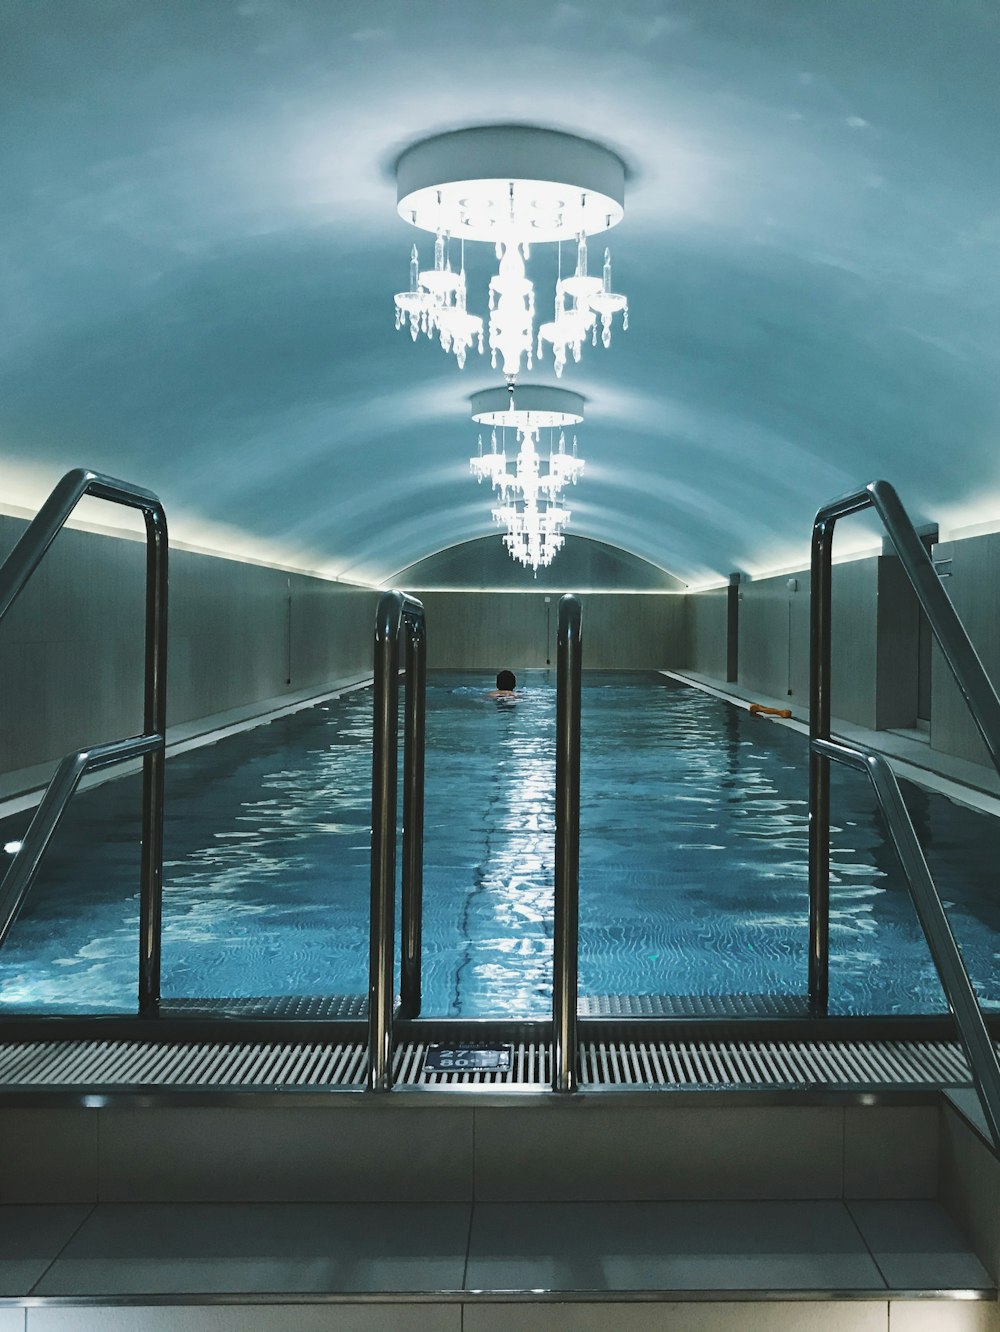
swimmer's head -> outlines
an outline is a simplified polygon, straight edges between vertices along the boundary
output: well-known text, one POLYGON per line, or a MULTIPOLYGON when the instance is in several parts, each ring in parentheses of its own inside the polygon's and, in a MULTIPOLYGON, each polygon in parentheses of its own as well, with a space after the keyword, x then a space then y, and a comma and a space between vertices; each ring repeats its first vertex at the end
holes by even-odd
POLYGON ((499 672, 496 678, 496 687, 498 691, 513 691, 516 686, 516 679, 514 674, 508 670, 504 670, 499 672))

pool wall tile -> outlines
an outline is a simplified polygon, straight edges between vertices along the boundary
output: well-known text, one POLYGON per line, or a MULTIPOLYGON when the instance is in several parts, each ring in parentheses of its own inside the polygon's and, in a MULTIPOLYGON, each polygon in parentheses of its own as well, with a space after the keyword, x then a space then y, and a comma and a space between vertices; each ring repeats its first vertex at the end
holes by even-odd
POLYGON ((572 1105, 518 1110, 481 1108, 476 1113, 476 1199, 484 1201, 658 1199, 840 1198, 842 1194, 843 1115, 839 1107, 742 1107, 720 1108, 615 1106, 582 1102, 572 1105))
POLYGON ((98 1196, 98 1123, 96 1113, 88 1109, 6 1108, 0 1110, 0 1203, 62 1203, 95 1202, 98 1196))
POLYGON ((466 1201, 472 1196, 472 1110, 377 1107, 368 1102, 362 1106, 282 1107, 271 1113, 212 1108, 101 1110, 101 1201, 466 1201))
POLYGON ((1000 1163, 976 1133, 952 1107, 946 1103, 942 1107, 940 1122, 940 1198, 972 1246, 977 1256, 995 1280, 1000 1276, 1000 1163))
POLYGON ((848 1198, 919 1199, 936 1197, 938 1175, 939 1109, 933 1106, 902 1106, 846 1107, 844 1134, 844 1196, 848 1198))

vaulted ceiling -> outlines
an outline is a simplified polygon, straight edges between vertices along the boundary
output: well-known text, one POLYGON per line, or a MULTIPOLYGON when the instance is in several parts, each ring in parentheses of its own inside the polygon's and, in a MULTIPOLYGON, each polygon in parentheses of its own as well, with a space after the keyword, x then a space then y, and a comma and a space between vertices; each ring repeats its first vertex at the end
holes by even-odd
MULTIPOLYGON (((476 440, 468 397, 503 381, 483 357, 461 370, 433 344, 393 330, 392 295, 406 285, 412 230, 396 216, 393 162, 411 142, 466 125, 519 122, 567 130, 613 147, 629 166, 624 222, 614 231, 615 286, 631 297, 631 329, 568 367, 562 383, 588 400, 580 441, 588 468, 572 495, 572 533, 648 561, 694 587, 739 569, 759 573, 801 561, 818 504, 879 474, 893 481, 916 516, 956 530, 1000 520, 1000 7, 995 0, 640 0, 486 4, 470 0, 0 0, 0 503, 8 512, 35 508, 64 469, 85 464, 159 492, 176 536, 190 545, 373 583, 491 532, 489 497, 467 471, 476 440)), ((482 314, 492 253, 467 253, 471 304, 482 314)), ((531 382, 556 383, 546 361, 531 382)), ((871 544, 862 526, 844 543, 871 544)))

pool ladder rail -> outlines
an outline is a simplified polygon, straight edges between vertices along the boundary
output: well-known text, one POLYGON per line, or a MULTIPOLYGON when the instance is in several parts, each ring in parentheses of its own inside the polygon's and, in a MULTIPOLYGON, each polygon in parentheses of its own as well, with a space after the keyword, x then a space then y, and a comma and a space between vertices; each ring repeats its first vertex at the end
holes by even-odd
POLYGON ((846 764, 868 774, 901 863, 914 905, 966 1055, 995 1147, 1000 1148, 1000 1060, 892 769, 882 755, 831 739, 832 581, 832 543, 837 520, 872 507, 880 517, 995 766, 1000 774, 1000 700, 930 557, 894 488, 882 479, 824 504, 814 519, 811 552, 810 653, 809 865, 809 1002, 813 1014, 824 1019, 828 1011, 829 975, 829 941, 830 761, 846 764))
POLYGON ((392 1085, 396 868, 400 640, 404 639, 405 687, 401 930, 402 938, 400 1015, 415 1018, 420 1012, 426 665, 426 630, 423 604, 398 590, 383 594, 376 613, 374 689, 369 999, 368 1084, 371 1091, 389 1091, 392 1085))
MULTIPOLYGON (((388 1092, 393 1087, 394 943, 395 870, 400 641, 405 640, 404 792, 401 907, 402 948, 399 1015, 413 1019, 420 1014, 420 923, 421 919, 426 660, 426 630, 423 604, 402 592, 392 591, 383 594, 376 614, 372 794, 371 951, 369 998, 368 1086, 371 1091, 388 1092)), ((578 1086, 577 1055, 580 787, 580 728, 582 681, 582 612, 578 597, 564 595, 558 607, 555 803, 555 861, 551 1086, 561 1092, 573 1092, 578 1086)))
POLYGON ((0 567, 0 623, 11 608, 81 499, 87 495, 142 511, 146 532, 146 567, 144 657, 144 714, 142 734, 78 750, 62 759, 37 808, 16 857, 0 886, 0 947, 5 940, 35 880, 39 864, 84 774, 139 758, 143 760, 138 1005, 141 1016, 156 1015, 160 1001, 167 639, 168 570, 168 534, 164 510, 157 496, 137 486, 87 469, 74 469, 61 479, 0 567))

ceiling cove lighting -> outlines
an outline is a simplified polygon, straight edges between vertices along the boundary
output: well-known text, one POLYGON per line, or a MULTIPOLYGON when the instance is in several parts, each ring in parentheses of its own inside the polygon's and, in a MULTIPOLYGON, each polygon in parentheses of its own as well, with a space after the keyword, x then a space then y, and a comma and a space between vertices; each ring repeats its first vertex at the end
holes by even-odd
POLYGON ((617 155, 596 143, 560 132, 520 126, 488 126, 439 135, 410 147, 397 162, 397 209, 403 220, 434 235, 433 267, 421 269, 417 245, 411 248, 409 289, 395 295, 396 327, 407 326, 414 341, 421 332, 433 338, 463 366, 470 348, 482 352, 487 340, 493 367, 499 367, 510 382, 550 345, 557 377, 571 354, 577 362, 587 339, 610 346, 613 316, 621 312, 625 329, 628 325, 628 298, 612 289, 610 250, 605 248, 600 276, 588 274, 588 238, 614 227, 623 217, 625 166, 617 155), (464 253, 466 240, 494 244, 499 269, 489 281, 488 320, 468 312, 464 253), (535 290, 526 268, 532 243, 559 244, 559 267, 551 319, 535 330, 535 290), (566 267, 572 270, 563 276, 563 242, 569 242, 566 267))
POLYGON ((538 567, 549 565, 564 542, 563 530, 572 515, 561 502, 561 492, 568 483, 575 484, 585 464, 576 452, 576 437, 572 437, 571 451, 567 451, 565 428, 583 422, 583 396, 570 391, 548 386, 515 386, 511 382, 506 389, 490 389, 472 395, 472 420, 491 427, 490 450, 484 450, 482 434, 479 438, 479 454, 470 459, 471 470, 480 482, 489 480, 500 502, 492 511, 493 520, 507 529, 504 542, 512 558, 537 572, 538 567), (511 431, 517 452, 509 460, 506 450, 506 433, 511 431))

